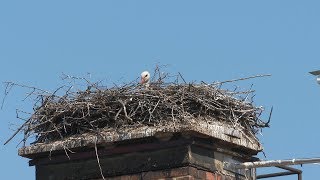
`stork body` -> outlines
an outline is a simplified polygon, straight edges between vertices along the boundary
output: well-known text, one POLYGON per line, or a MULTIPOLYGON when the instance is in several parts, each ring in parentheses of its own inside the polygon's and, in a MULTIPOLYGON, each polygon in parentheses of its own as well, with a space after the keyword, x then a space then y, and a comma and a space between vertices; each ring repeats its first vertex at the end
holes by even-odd
POLYGON ((143 71, 141 74, 141 79, 140 84, 144 85, 145 87, 149 87, 150 85, 150 73, 147 71, 143 71))

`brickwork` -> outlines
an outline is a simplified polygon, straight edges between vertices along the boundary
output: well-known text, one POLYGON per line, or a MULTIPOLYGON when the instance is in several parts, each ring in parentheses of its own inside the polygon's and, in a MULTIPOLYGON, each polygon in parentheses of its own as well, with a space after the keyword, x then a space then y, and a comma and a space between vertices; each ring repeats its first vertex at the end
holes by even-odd
POLYGON ((237 171, 228 166, 224 166, 224 162, 236 163, 250 160, 253 152, 249 151, 245 154, 243 150, 234 149, 234 146, 228 145, 223 142, 204 137, 191 136, 187 134, 177 134, 169 140, 164 141, 154 138, 135 140, 114 144, 110 147, 101 146, 97 148, 97 152, 93 149, 78 149, 76 153, 70 153, 68 157, 62 152, 52 152, 50 159, 46 154, 41 154, 30 161, 30 165, 36 165, 36 179, 41 180, 45 179, 64 180, 102 180, 101 175, 100 167, 106 180, 242 180, 255 175, 255 172, 237 171), (98 163, 96 154, 99 154, 99 163, 98 163))
MULTIPOLYGON (((169 170, 152 171, 144 172, 137 174, 130 175, 126 175, 114 177, 106 177, 106 179, 113 180, 232 180, 235 178, 228 176, 219 174, 218 172, 211 172, 199 169, 192 167, 180 167, 182 168, 167 169, 169 170)), ((101 180, 103 179, 98 179, 101 180)))

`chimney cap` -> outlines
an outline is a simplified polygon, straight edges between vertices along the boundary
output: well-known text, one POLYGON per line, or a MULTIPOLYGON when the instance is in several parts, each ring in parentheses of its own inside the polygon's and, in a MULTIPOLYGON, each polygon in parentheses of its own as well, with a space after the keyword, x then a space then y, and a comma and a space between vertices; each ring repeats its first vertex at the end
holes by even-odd
POLYGON ((218 140, 217 142, 227 143, 231 146, 251 152, 257 153, 263 150, 262 146, 258 140, 254 136, 244 132, 224 122, 217 122, 209 124, 203 119, 193 119, 180 123, 169 122, 172 124, 153 126, 127 127, 120 130, 110 130, 106 129, 101 131, 99 135, 95 133, 86 133, 72 136, 63 140, 60 140, 49 143, 37 143, 29 146, 23 147, 19 149, 19 155, 25 157, 33 159, 40 154, 48 154, 54 151, 64 153, 64 149, 67 148, 70 150, 79 150, 91 148, 96 144, 100 146, 105 146, 120 142, 134 142, 138 139, 155 138, 159 138, 164 141, 168 140, 168 134, 174 134, 178 133, 183 134, 187 134, 191 136, 210 138, 218 140))

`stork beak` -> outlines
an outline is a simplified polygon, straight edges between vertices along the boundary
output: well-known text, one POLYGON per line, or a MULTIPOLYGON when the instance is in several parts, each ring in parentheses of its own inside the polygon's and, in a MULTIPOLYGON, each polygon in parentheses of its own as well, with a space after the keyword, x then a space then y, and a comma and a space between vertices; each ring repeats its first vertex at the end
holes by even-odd
POLYGON ((140 84, 144 84, 145 82, 144 78, 142 77, 141 76, 140 84))

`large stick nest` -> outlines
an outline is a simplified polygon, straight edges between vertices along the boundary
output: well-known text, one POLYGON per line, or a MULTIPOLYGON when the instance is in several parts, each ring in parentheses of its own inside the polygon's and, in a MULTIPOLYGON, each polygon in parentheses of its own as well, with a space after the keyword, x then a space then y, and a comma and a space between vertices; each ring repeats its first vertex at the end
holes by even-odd
MULTIPOLYGON (((120 87, 116 86, 111 88, 100 88, 96 85, 91 83, 86 90, 78 90, 71 93, 70 88, 66 90, 64 95, 59 96, 54 93, 50 94, 45 93, 38 95, 41 100, 36 107, 30 117, 21 127, 18 131, 23 130, 25 135, 24 141, 32 135, 36 135, 36 143, 41 142, 50 142, 73 135, 88 132, 98 132, 104 128, 124 128, 128 126, 136 126, 145 125, 150 126, 161 125, 165 126, 167 121, 173 121, 176 123, 181 123, 191 118, 202 118, 209 122, 220 121, 242 129, 247 133, 256 134, 262 127, 268 127, 268 123, 265 123, 259 118, 263 110, 261 107, 255 107, 248 96, 253 91, 240 92, 224 90, 220 88, 221 83, 206 84, 206 83, 197 84, 191 83, 180 83, 176 82, 168 83, 163 82, 165 78, 159 76, 148 88, 134 82, 124 85, 120 87)), ((34 87, 33 91, 39 90, 34 87)))

